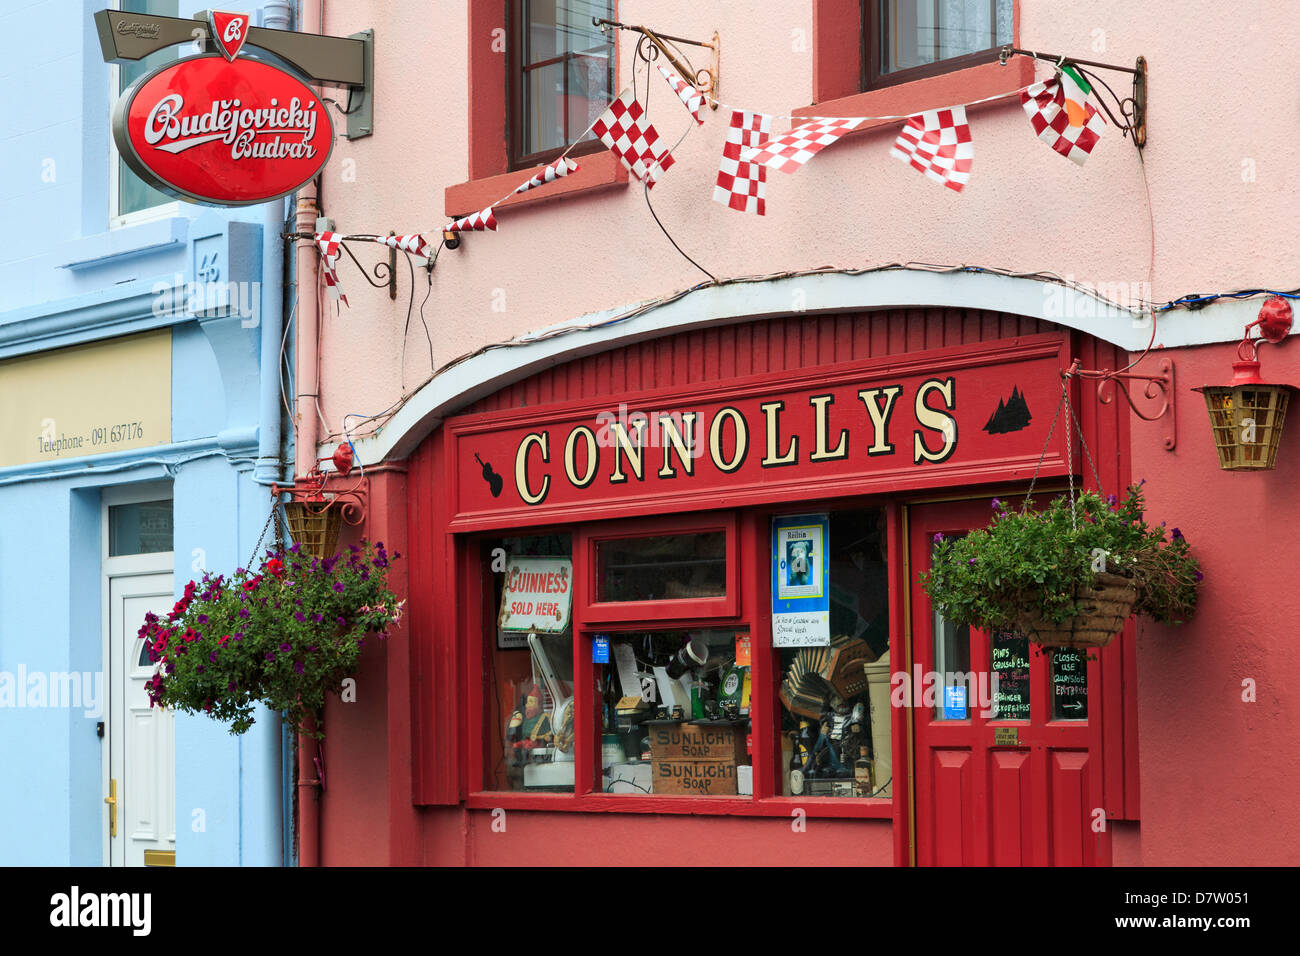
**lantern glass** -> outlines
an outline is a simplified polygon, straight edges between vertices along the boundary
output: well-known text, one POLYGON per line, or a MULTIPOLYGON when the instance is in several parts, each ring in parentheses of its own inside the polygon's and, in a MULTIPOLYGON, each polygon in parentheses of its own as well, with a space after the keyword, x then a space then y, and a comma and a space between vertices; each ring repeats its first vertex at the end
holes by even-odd
POLYGON ((1273 470, 1289 397, 1289 389, 1285 386, 1251 384, 1236 387, 1220 386, 1207 386, 1203 388, 1221 468, 1225 470, 1273 470))

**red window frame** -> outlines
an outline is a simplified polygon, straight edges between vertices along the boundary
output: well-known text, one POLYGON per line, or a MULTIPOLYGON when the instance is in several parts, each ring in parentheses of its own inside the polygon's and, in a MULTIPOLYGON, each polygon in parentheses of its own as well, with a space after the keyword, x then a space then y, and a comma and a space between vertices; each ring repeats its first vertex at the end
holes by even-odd
MULTIPOLYGON (((1011 92, 1033 81, 1034 61, 1023 57, 1012 58, 1005 67, 993 56, 990 62, 967 61, 967 56, 939 62, 935 73, 928 75, 909 70, 893 83, 864 90, 866 80, 864 62, 869 45, 864 27, 864 8, 872 6, 872 0, 813 0, 813 103, 793 111, 797 115, 828 115, 861 116, 908 115, 928 109, 944 107, 1011 92)), ((1020 0, 1014 0, 1012 42, 1018 44, 1020 28, 1020 0)), ((898 120, 875 120, 862 125, 860 129, 897 125, 898 120)), ((971 57, 989 57, 986 52, 971 57)))
MULTIPOLYGON (((573 794, 485 790, 485 749, 472 743, 486 739, 486 693, 480 656, 490 652, 484 623, 496 619, 486 587, 480 593, 466 638, 482 642, 467 654, 468 732, 469 747, 467 808, 787 817, 797 808, 810 817, 890 819, 903 826, 908 789, 894 785, 891 799, 781 796, 782 749, 779 738, 779 676, 771 641, 769 548, 773 515, 860 507, 884 507, 891 555, 901 555, 902 509, 897 500, 878 498, 804 502, 724 512, 547 527, 573 536, 574 589, 571 625, 574 641, 574 694, 578 725, 587 731, 575 735, 575 767, 590 768, 576 775, 573 794), (751 696, 753 796, 712 796, 607 794, 597 791, 597 758, 600 736, 592 647, 594 635, 646 630, 731 627, 748 628, 752 644, 751 696), (639 534, 684 533, 728 527, 728 598, 737 602, 734 610, 719 609, 716 598, 635 603, 648 612, 639 618, 609 618, 610 603, 594 602, 595 542, 639 534), (718 613, 703 614, 705 603, 713 603, 718 613), (733 573, 739 587, 730 588, 733 573)), ((903 635, 902 562, 891 562, 889 607, 891 660, 901 660, 903 635)), ((459 551, 464 562, 462 580, 482 579, 478 543, 482 538, 521 533, 542 533, 531 528, 523 531, 507 529, 471 536, 459 551)), ((906 780, 906 723, 891 710, 891 749, 895 780, 906 780)))
MULTIPOLYGON (((476 212, 509 194, 517 186, 542 170, 545 163, 511 170, 508 141, 509 52, 501 45, 502 34, 509 40, 506 24, 506 0, 467 0, 467 114, 468 126, 467 181, 446 187, 444 194, 444 214, 451 218, 476 212)), ((501 207, 552 201, 574 194, 585 194, 602 189, 627 186, 627 170, 610 151, 601 149, 583 155, 578 148, 580 170, 541 189, 509 197, 501 207)), ((619 58, 616 44, 614 75, 618 76, 619 58)))
MULTIPOLYGON (((881 22, 882 0, 860 0, 862 13, 862 30, 861 57, 862 69, 861 90, 866 91, 907 83, 919 79, 953 72, 983 63, 990 63, 998 60, 999 44, 985 49, 886 74, 881 72, 881 58, 880 45, 873 30, 881 22)), ((995 10, 991 7, 994 31, 996 32, 996 21, 995 10)), ((1013 32, 1015 14, 1013 2, 1013 32)), ((996 0, 985 0, 993 5, 996 0)))
POLYGON ((674 629, 674 622, 700 622, 704 619, 737 617, 740 610, 740 558, 737 514, 724 512, 711 519, 706 515, 631 520, 598 525, 594 528, 580 527, 575 537, 574 550, 583 549, 587 567, 585 620, 592 624, 638 622, 653 622, 657 628, 674 629), (710 533, 718 531, 725 533, 726 551, 726 594, 719 597, 618 602, 599 602, 599 577, 598 546, 605 542, 638 538, 710 533))
MULTIPOLYGON (((606 149, 598 139, 576 144, 570 150, 568 145, 527 154, 523 152, 524 133, 523 116, 523 75, 526 68, 522 58, 523 37, 523 24, 518 3, 506 2, 506 31, 508 80, 507 85, 508 97, 506 110, 509 170, 526 170, 552 162, 569 149, 569 155, 575 159, 606 149)), ((566 66, 572 54, 562 54, 552 60, 566 66)), ((543 64, 528 64, 527 70, 540 68, 543 64)), ((618 94, 611 91, 611 99, 618 94)), ((611 74, 616 82, 616 73, 611 74)), ((614 43, 616 64, 616 43, 614 43)))

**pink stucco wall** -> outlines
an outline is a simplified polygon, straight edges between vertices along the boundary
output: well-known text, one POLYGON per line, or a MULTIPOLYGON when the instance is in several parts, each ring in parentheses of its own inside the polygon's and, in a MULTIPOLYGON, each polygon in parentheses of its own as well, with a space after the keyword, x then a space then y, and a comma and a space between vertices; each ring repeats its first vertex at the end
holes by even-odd
MULTIPOLYGON (((1170 629, 1139 618, 1138 677, 1142 861, 1149 865, 1295 865, 1300 863, 1300 825, 1294 812, 1300 780, 1300 698, 1295 687, 1300 671, 1300 588, 1300 548, 1295 531, 1300 525, 1300 436, 1293 413, 1273 471, 1254 474, 1218 470, 1204 403, 1190 386, 1227 381, 1236 349, 1231 346, 1208 346, 1175 353, 1180 390, 1178 447, 1172 454, 1162 449, 1157 425, 1133 425, 1133 475, 1146 477, 1148 512, 1180 528, 1199 555, 1205 576, 1196 617, 1185 626, 1170 629)), ((1266 379, 1300 382, 1300 341, 1277 348, 1263 347, 1260 358, 1266 379)))
MULTIPOLYGON (((889 156, 895 127, 859 133, 832 147, 794 175, 771 172, 766 217, 737 214, 710 200, 728 114, 720 109, 688 136, 652 197, 657 213, 685 249, 721 278, 829 266, 857 267, 909 260, 1047 271, 1092 283, 1145 283, 1151 263, 1151 241, 1138 151, 1112 128, 1082 170, 1035 140, 1015 100, 971 110, 976 154, 971 182, 961 195, 940 187, 889 156)), ((1213 2, 1060 4, 1046 0, 1022 0, 1020 45, 1128 65, 1141 53, 1151 65, 1149 135, 1145 158, 1155 226, 1154 298, 1164 301, 1189 292, 1282 282, 1295 276, 1288 244, 1278 230, 1300 187, 1300 125, 1281 119, 1298 115, 1300 88, 1269 67, 1300 55, 1291 6, 1276 0, 1239 9, 1213 2), (1254 163, 1254 181, 1243 181, 1243 162, 1254 163)), ((704 278, 675 252, 650 218, 639 185, 502 212, 499 232, 474 234, 440 259, 424 315, 433 332, 435 365, 473 348, 588 313, 674 292, 704 278)), ((324 178, 323 207, 343 231, 435 232, 444 224, 443 189, 467 180, 466 0, 356 0, 325 5, 325 32, 341 35, 372 26, 377 33, 375 135, 352 143, 340 137, 324 178)), ((722 35, 721 99, 732 104, 776 113, 812 102, 812 3, 746 3, 622 0, 618 16, 683 36, 722 35)), ((404 267, 397 302, 365 288, 348 263, 341 274, 353 306, 322 326, 321 401, 328 430, 337 432, 345 412, 380 412, 430 373, 428 348, 417 317, 403 342, 407 300, 404 267)), ((675 140, 691 121, 655 74, 650 116, 675 140)), ((618 82, 630 79, 632 41, 623 36, 618 82)), ((416 305, 429 288, 419 274, 416 305)))
MULTIPOLYGON (((689 135, 651 197, 659 216, 684 248, 720 277, 914 261, 1046 272, 1108 287, 1148 282, 1155 302, 1194 292, 1299 285, 1292 247, 1300 186, 1300 89, 1285 66, 1300 54, 1293 5, 1277 0, 1252 3, 1021 0, 1019 46, 1126 64, 1143 54, 1151 69, 1145 177, 1137 150, 1112 128, 1082 170, 1036 141, 1016 100, 971 111, 976 154, 971 182, 961 195, 942 188, 889 157, 895 126, 852 135, 793 175, 769 173, 767 217, 743 216, 709 201, 728 116, 720 110, 689 135)), ((1140 623, 1138 685, 1142 820, 1116 835, 1117 864, 1300 863, 1300 826, 1293 811, 1300 770, 1297 634, 1300 503, 1300 409, 1274 473, 1235 475, 1218 471, 1200 398, 1189 387, 1226 377, 1231 346, 1171 351, 1178 367, 1178 448, 1164 451, 1161 426, 1133 422, 1133 475, 1146 478, 1150 511, 1182 529, 1202 552, 1207 578, 1196 622, 1177 630, 1140 623), (1255 702, 1241 700, 1246 679, 1255 681, 1255 702)), ((502 212, 499 232, 468 235, 459 250, 441 254, 424 314, 433 336, 433 367, 480 346, 598 311, 674 293, 702 280, 658 232, 636 184, 502 212)), ((324 31, 341 36, 367 27, 376 30, 376 135, 354 143, 340 138, 323 180, 323 210, 343 232, 420 231, 436 237, 444 221, 444 188, 467 180, 466 0, 328 0, 324 31)), ((622 0, 618 17, 684 36, 722 35, 721 99, 736 106, 782 113, 812 102, 812 4, 622 0)), ((345 413, 376 414, 416 390, 431 372, 429 350, 417 315, 405 336, 408 275, 401 265, 398 301, 367 287, 345 261, 340 274, 352 308, 321 314, 320 400, 326 432, 338 433, 345 413)), ((653 76, 651 117, 674 141, 690 121, 659 76, 653 76)), ((452 810, 464 838, 452 849, 487 863, 508 843, 468 836, 477 819, 452 810)), ((1265 368, 1300 382, 1300 342, 1264 352, 1265 368)), ((622 39, 619 84, 630 79, 632 41, 622 39)), ((613 823, 590 821, 592 840, 608 839, 613 823)), ((415 306, 430 289, 418 270, 415 306)), ((1162 329, 1188 320, 1185 312, 1162 319, 1162 329)))

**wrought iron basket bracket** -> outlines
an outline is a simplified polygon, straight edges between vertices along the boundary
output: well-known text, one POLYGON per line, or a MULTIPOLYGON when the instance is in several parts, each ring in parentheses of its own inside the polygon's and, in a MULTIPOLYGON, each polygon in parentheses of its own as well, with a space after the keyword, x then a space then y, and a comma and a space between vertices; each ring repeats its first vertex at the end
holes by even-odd
POLYGON ((1046 54, 1020 49, 1007 45, 999 50, 999 61, 1004 67, 1012 55, 1019 55, 1052 62, 1059 68, 1064 63, 1074 67, 1083 75, 1103 87, 1113 100, 1119 116, 1099 93, 1097 100, 1111 123, 1122 131, 1125 136, 1131 136, 1139 151, 1145 147, 1147 136, 1146 116, 1147 106, 1147 62, 1143 56, 1137 57, 1134 67, 1128 67, 1072 58, 1064 55, 1046 54), (1126 73, 1132 75, 1132 88, 1130 97, 1120 97, 1108 83, 1086 67, 1126 73))
MULTIPOLYGON (((347 242, 360 239, 369 241, 372 237, 345 236, 339 240, 339 248, 346 253, 370 285, 375 288, 387 288, 391 300, 397 300, 397 281, 396 277, 397 251, 395 247, 388 247, 387 261, 381 260, 370 269, 363 265, 349 246, 347 242)), ((287 232, 280 235, 287 241, 312 240, 313 233, 287 232)), ((427 261, 421 260, 422 266, 432 272, 431 258, 427 261)), ((390 230, 389 236, 395 235, 394 231, 390 230)))
POLYGON ((272 500, 279 501, 281 495, 289 494, 289 500, 304 504, 321 514, 336 506, 340 516, 345 523, 354 526, 360 525, 366 519, 368 496, 368 478, 358 476, 349 487, 341 489, 330 485, 348 480, 329 472, 314 469, 305 476, 288 485, 272 484, 271 489, 272 500))
POLYGON ((717 110, 720 105, 716 98, 719 90, 720 70, 720 36, 716 30, 710 41, 698 41, 656 32, 644 26, 624 24, 620 22, 603 18, 593 17, 591 22, 603 32, 609 29, 628 30, 641 34, 636 46, 636 54, 648 64, 661 55, 669 61, 680 76, 704 95, 711 109, 717 110), (668 48, 677 44, 685 44, 711 50, 710 66, 697 70, 680 50, 674 51, 668 48))
POLYGON ((1141 420, 1151 422, 1164 420, 1163 446, 1168 452, 1176 448, 1176 390, 1175 367, 1172 359, 1163 356, 1157 363, 1155 375, 1136 374, 1129 371, 1093 370, 1080 370, 1078 360, 1074 361, 1064 376, 1097 380, 1097 397, 1100 404, 1109 405, 1114 399, 1113 385, 1121 393, 1135 415, 1141 420), (1145 382, 1141 395, 1149 402, 1157 402, 1149 413, 1138 407, 1130 390, 1129 382, 1145 382))

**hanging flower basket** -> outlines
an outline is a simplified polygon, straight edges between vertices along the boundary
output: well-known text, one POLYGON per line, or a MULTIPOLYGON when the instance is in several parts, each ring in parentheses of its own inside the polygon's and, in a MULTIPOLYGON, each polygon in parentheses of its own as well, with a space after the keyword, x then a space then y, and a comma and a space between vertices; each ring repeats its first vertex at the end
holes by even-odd
POLYGON ((328 501, 309 501, 295 500, 284 503, 284 509, 291 537, 303 552, 324 559, 333 556, 337 551, 337 544, 342 520, 340 509, 328 501))
POLYGON ((1132 577, 1100 572, 1094 574, 1092 585, 1079 584, 1074 591, 1076 614, 1058 625, 1046 620, 1039 607, 1020 612, 1017 628, 1032 641, 1044 647, 1104 647, 1120 632, 1132 613, 1138 597, 1132 577))
POLYGON ((317 718, 328 695, 339 695, 343 679, 355 674, 367 635, 383 638, 401 619, 402 607, 386 584, 390 557, 383 544, 364 542, 326 560, 304 554, 298 546, 268 552, 257 568, 239 569, 231 576, 205 573, 199 581, 190 581, 171 612, 161 617, 150 612, 138 633, 147 643, 149 659, 157 668, 146 684, 151 704, 207 716, 230 724, 232 734, 244 734, 253 724, 259 703, 280 714, 293 731, 323 737, 317 718))
POLYGON ((935 536, 931 569, 920 579, 938 612, 956 625, 969 624, 985 630, 1018 630, 1043 647, 1104 647, 1136 612, 1162 623, 1182 623, 1194 613, 1201 573, 1181 531, 1145 523, 1140 485, 1133 485, 1124 501, 1086 492, 1073 501, 1062 495, 1042 511, 1012 512, 994 498, 994 517, 990 526, 961 537, 935 536))

